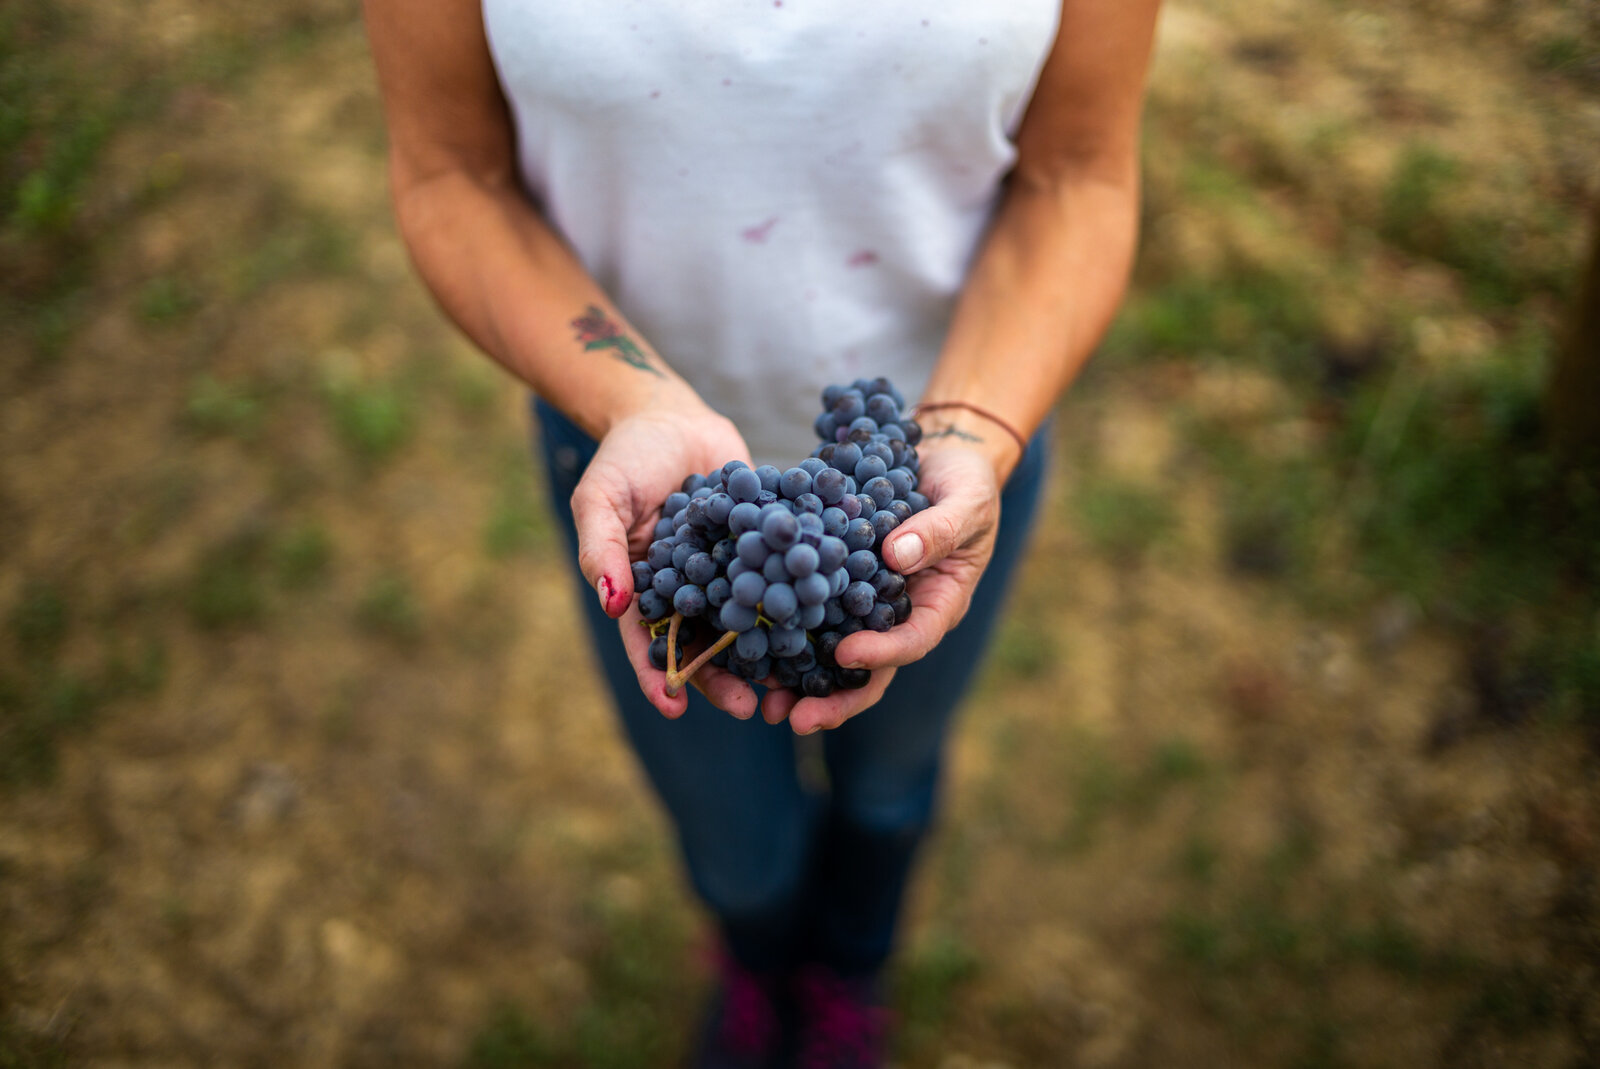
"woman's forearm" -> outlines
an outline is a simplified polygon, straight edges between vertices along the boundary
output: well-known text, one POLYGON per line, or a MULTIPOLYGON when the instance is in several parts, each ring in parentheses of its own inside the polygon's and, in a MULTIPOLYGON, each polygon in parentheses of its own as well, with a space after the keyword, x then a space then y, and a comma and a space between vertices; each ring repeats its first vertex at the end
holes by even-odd
POLYGON ((619 418, 664 403, 699 403, 695 393, 625 321, 568 248, 513 185, 453 169, 417 181, 397 174, 395 200, 401 232, 419 273, 445 311, 478 346, 598 439, 619 418))
MULTIPOLYGON (((1025 438, 1031 436, 1081 369, 1111 321, 1124 295, 1136 244, 1138 191, 1137 170, 1130 167, 1125 175, 1068 177, 1052 183, 1019 183, 1009 190, 959 301, 941 356, 923 397, 926 403, 964 401, 1001 419, 1025 438)), ((990 458, 1003 480, 1020 458, 1019 447, 1004 427, 968 408, 933 408, 922 418, 930 444, 947 438, 978 450, 990 458)))

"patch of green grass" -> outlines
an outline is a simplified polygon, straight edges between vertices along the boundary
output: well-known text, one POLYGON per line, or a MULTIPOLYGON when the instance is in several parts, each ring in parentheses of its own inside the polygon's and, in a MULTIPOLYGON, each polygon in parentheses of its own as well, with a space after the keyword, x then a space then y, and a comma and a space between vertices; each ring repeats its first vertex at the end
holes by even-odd
POLYGON ((1108 478, 1100 477, 1086 480, 1075 489, 1070 503, 1076 527, 1099 554, 1123 563, 1137 563, 1156 545, 1172 535, 1176 528, 1176 515, 1167 497, 1160 491, 1108 478))
POLYGON ((464 1069, 516 1069, 561 1064, 556 1058, 556 1048, 539 1023, 514 1005, 504 1002, 493 1009, 474 1037, 463 1062, 464 1069))
POLYGON ((12 607, 8 621, 13 638, 20 652, 28 659, 53 660, 70 629, 70 614, 65 592, 58 584, 34 579, 25 585, 18 600, 12 607))
POLYGON ((954 1003, 962 988, 976 978, 981 968, 980 958, 967 942, 951 931, 939 930, 930 933, 913 946, 897 967, 893 981, 893 1000, 902 1017, 902 1029, 898 1041, 903 1051, 914 1051, 930 1045, 941 1035, 954 1003))
POLYGON ((1242 266, 1214 279, 1188 275, 1143 286, 1132 293, 1116 318, 1102 347, 1110 358, 1127 360, 1208 358, 1243 362, 1272 369, 1303 379, 1309 373, 1308 356, 1320 330, 1314 295, 1305 285, 1285 272, 1242 266))
POLYGON ((1010 682, 1035 680, 1043 676, 1060 661, 1056 637, 1046 630, 1019 617, 1013 617, 1004 624, 991 652, 993 669, 1010 682))
POLYGON ((177 275, 167 274, 154 277, 145 282, 138 292, 136 306, 140 318, 147 323, 158 326, 172 325, 188 317, 201 303, 200 295, 190 282, 177 275))
POLYGON ((416 403, 410 392, 391 382, 362 383, 351 381, 329 382, 323 393, 327 414, 339 439, 359 461, 370 464, 384 461, 396 454, 412 437, 417 423, 416 403))
POLYGON ((423 631, 421 607, 413 587, 408 578, 397 572, 388 572, 378 576, 370 583, 357 608, 356 617, 360 626, 370 633, 401 643, 411 643, 420 638, 423 631))
POLYGON ((191 382, 184 406, 183 418, 186 425, 203 434, 234 437, 252 441, 260 433, 268 406, 261 390, 253 384, 225 382, 206 372, 191 382))
POLYGON ((291 528, 278 537, 273 546, 274 569, 278 583, 287 589, 301 590, 313 585, 327 574, 333 558, 333 542, 326 529, 318 524, 307 522, 291 528))
POLYGON ((218 630, 252 626, 261 622, 267 610, 267 594, 265 581, 267 536, 265 532, 252 530, 228 538, 204 551, 196 562, 190 575, 185 594, 186 605, 194 624, 205 630, 218 630))
POLYGON ((47 782, 54 774, 57 766, 57 752, 63 738, 86 727, 100 706, 102 694, 94 683, 75 674, 52 669, 38 674, 32 681, 0 678, 0 786, 47 782))
POLYGON ((1181 845, 1178 852, 1176 867, 1186 878, 1200 884, 1208 884, 1214 880, 1221 860, 1221 851, 1215 842, 1208 838, 1197 834, 1191 834, 1181 845))
POLYGON ((499 488, 483 531, 484 548, 491 558, 502 560, 520 553, 542 553, 549 545, 554 533, 548 512, 537 494, 526 453, 517 450, 514 463, 506 465, 499 483, 499 488))

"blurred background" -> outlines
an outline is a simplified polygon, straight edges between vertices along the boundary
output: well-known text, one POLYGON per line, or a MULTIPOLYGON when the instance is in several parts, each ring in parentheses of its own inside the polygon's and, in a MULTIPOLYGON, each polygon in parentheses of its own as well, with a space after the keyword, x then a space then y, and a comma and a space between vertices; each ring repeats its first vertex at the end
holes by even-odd
MULTIPOLYGON (((894 984, 903 1067, 1363 1066, 1574 1067, 1600 1064, 1600 504, 1582 451, 1596 434, 1595 344, 1574 334, 1600 176, 1600 7, 1592 0, 1170 0, 1164 11, 1148 109, 1144 242, 1133 293, 1098 358, 1066 401, 1045 520, 952 756, 945 821, 926 855, 894 984)), ((0 9, 0 1066, 654 1066, 672 1063, 708 983, 705 924, 682 889, 664 825, 590 675, 569 579, 528 450, 522 394, 445 325, 411 274, 386 205, 381 118, 358 11, 347 1, 9 0, 0 9)))

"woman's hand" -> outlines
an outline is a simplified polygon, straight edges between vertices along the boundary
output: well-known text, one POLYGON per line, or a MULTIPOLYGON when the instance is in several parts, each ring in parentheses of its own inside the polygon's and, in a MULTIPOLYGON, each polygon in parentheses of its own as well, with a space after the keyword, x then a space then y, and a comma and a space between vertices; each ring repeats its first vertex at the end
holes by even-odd
POLYGON ((880 700, 897 667, 925 657, 966 613, 974 591, 992 555, 1000 511, 1000 483, 991 460, 979 451, 956 445, 938 445, 922 450, 919 489, 933 503, 890 533, 883 553, 891 566, 905 575, 914 610, 906 621, 883 633, 862 630, 841 641, 834 656, 841 666, 872 669, 870 683, 858 690, 840 690, 825 698, 800 697, 783 688, 769 691, 762 706, 763 717, 772 724, 787 718, 798 735, 836 726, 880 700))
MULTIPOLYGON (((750 461, 750 451, 732 423, 700 402, 654 407, 620 419, 609 428, 571 498, 578 539, 579 567, 608 615, 619 619, 623 642, 647 698, 664 716, 679 717, 687 707, 687 694, 667 695, 665 674, 651 667, 648 657, 649 636, 635 604, 630 561, 641 558, 651 542, 662 502, 692 472, 707 473, 734 459, 750 461)), ((693 682, 713 703, 739 718, 748 718, 755 712, 757 700, 747 683, 708 664, 693 676, 693 682)))

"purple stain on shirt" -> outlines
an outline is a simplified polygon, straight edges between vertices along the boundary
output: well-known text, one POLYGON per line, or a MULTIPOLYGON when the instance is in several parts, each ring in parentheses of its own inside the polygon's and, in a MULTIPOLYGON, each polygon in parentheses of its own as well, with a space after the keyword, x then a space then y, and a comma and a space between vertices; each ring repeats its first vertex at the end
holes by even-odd
POLYGON ((880 258, 875 251, 868 249, 862 249, 857 251, 848 258, 847 265, 853 268, 865 267, 877 264, 880 258))
POLYGON ((661 92, 658 88, 657 90, 652 90, 650 94, 650 99, 657 99, 661 96, 661 92))
POLYGON ((731 78, 724 78, 721 83, 724 87, 731 86, 731 78))
POLYGON ((760 224, 741 230, 741 237, 747 242, 755 244, 765 244, 778 221, 778 217, 771 217, 760 224))

